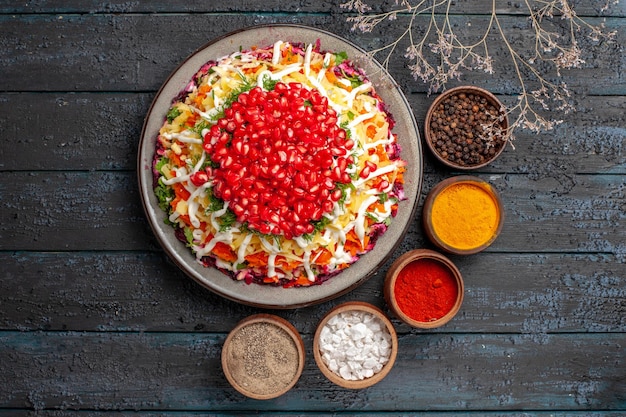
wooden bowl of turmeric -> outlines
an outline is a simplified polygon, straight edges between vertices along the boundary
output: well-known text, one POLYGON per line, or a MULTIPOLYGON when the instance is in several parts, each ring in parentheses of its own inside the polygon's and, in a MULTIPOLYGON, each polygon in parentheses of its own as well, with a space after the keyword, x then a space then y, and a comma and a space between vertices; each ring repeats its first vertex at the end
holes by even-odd
POLYGON ((496 190, 487 182, 475 176, 455 176, 442 181, 435 186, 429 193, 425 201, 423 209, 423 224, 426 235, 439 249, 452 254, 461 255, 471 255, 482 251, 491 245, 496 239, 500 233, 504 222, 504 209, 500 198, 496 190))

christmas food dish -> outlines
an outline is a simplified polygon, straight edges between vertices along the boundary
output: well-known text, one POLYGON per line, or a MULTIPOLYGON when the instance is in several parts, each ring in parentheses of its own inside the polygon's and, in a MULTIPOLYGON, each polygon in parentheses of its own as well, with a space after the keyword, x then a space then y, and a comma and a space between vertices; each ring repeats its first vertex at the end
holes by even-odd
MULTIPOLYGON (((290 42, 286 36, 267 44, 255 43, 206 60, 195 68, 182 88, 171 95, 166 107, 160 104, 161 124, 156 125, 155 104, 145 124, 140 153, 140 185, 144 194, 148 185, 145 171, 149 148, 144 142, 153 144, 151 163, 153 196, 142 195, 151 223, 162 243, 165 229, 153 221, 155 203, 165 216, 158 215, 176 238, 206 271, 218 269, 238 281, 286 287, 320 284, 352 265, 363 255, 375 251, 379 239, 395 223, 394 216, 403 211, 401 202, 414 197, 421 181, 421 154, 418 147, 418 183, 412 177, 407 184, 406 175, 417 173, 400 156, 408 139, 408 157, 415 158, 415 120, 407 131, 404 119, 400 130, 409 137, 398 138, 389 106, 365 71, 350 60, 354 48, 334 49, 337 40, 330 38, 329 49, 323 48, 326 33, 313 30, 318 36, 305 42, 290 42), (148 139, 149 129, 156 138, 148 139)), ((189 264, 189 257, 185 257, 181 267, 195 278, 199 269, 189 264)), ((337 294, 358 282, 353 275, 346 283, 332 290, 337 294)), ((404 232, 407 218, 402 216, 399 230, 393 232, 394 240, 404 232)), ((172 249, 172 239, 167 236, 165 249, 172 249)), ((166 99, 162 90, 154 103, 166 99)), ((406 209, 412 214, 415 205, 411 201, 406 209)), ((387 255, 381 256, 371 257, 377 264, 387 255)), ((212 284, 218 277, 209 272, 210 278, 212 284)), ((294 27, 278 28, 289 33, 294 27)), ((255 28, 265 32, 277 28, 255 28)), ((359 270, 358 279, 368 276, 359 270)), ((175 260, 181 254, 177 245, 175 260)))
POLYGON ((319 284, 353 263, 373 248, 378 237, 385 232, 404 197, 403 176, 405 163, 400 157, 400 148, 392 131, 394 121, 371 83, 361 71, 352 65, 345 53, 322 50, 319 42, 308 45, 277 40, 272 46, 233 53, 203 66, 170 108, 158 136, 155 158, 155 192, 173 227, 203 265, 216 267, 236 279, 252 283, 281 285, 285 287, 319 284))

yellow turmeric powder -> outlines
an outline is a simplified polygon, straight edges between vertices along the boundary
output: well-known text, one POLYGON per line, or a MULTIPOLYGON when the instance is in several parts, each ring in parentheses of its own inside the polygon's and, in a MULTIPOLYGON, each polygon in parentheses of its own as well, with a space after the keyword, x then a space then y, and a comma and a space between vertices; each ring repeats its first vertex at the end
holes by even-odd
POLYGON ((490 241, 496 233, 499 223, 501 214, 488 185, 474 182, 460 182, 449 185, 436 197, 432 205, 431 218, 433 230, 440 240, 454 248, 462 250, 469 250, 474 249, 490 241))

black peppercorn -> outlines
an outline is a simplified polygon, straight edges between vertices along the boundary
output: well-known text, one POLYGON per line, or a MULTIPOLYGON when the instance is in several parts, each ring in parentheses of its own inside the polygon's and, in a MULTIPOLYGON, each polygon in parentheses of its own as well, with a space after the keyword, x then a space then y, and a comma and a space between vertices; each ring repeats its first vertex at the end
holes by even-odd
POLYGON ((431 145, 441 158, 462 166, 469 167, 482 164, 498 153, 505 144, 506 140, 504 130, 506 126, 498 117, 500 109, 484 97, 470 93, 460 92, 446 98, 435 108, 431 117, 431 145))

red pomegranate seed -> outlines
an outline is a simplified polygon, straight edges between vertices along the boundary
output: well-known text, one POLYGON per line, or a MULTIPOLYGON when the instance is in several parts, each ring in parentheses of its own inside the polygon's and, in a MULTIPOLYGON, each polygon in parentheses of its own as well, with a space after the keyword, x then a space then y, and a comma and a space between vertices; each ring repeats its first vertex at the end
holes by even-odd
MULTIPOLYGON (((298 83, 285 84, 278 82, 273 91, 267 92, 258 87, 239 95, 237 99, 205 136, 203 147, 213 162, 219 165, 205 178, 195 178, 196 182, 213 180, 215 195, 227 201, 240 222, 248 222, 249 227, 264 234, 281 234, 286 238, 314 232, 313 221, 320 220, 324 213, 333 211, 334 203, 342 198, 342 192, 336 184, 351 182, 351 177, 345 170, 354 163, 348 153, 355 144, 338 125, 337 112, 328 107, 328 99, 316 91, 312 91, 298 83)), ((369 166, 370 171, 376 168, 369 166)))
POLYGON ((330 195, 330 199, 334 202, 336 202, 340 200, 343 194, 341 190, 339 189, 335 189, 330 195))
POLYGON ((377 165, 371 161, 367 160, 365 163, 366 166, 370 168, 371 171, 375 171, 377 169, 377 165))
POLYGON ((190 180, 195 187, 200 187, 208 181, 209 181, 209 176, 207 172, 205 171, 198 171, 190 176, 190 180))

